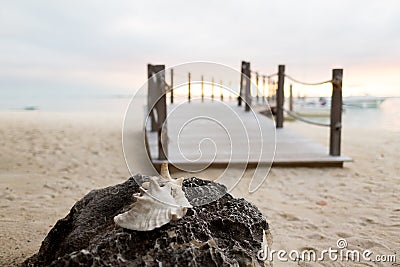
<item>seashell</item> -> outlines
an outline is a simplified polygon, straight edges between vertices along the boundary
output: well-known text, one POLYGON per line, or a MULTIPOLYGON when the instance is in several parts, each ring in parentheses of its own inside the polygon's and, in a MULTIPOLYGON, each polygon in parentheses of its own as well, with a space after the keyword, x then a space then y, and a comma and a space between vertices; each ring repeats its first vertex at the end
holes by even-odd
POLYGON ((168 164, 167 162, 163 162, 162 164, 161 162, 160 173, 161 177, 167 180, 172 180, 172 179, 169 172, 168 168, 168 164))
POLYGON ((165 185, 171 188, 171 194, 174 199, 176 203, 176 205, 183 207, 192 207, 185 195, 184 191, 182 189, 182 185, 184 178, 182 177, 183 178, 176 179, 169 182, 165 185))
MULTIPOLYGON (((182 186, 184 177, 177 179, 173 179, 170 175, 168 168, 168 163, 166 162, 162 162, 164 163, 161 163, 160 171, 160 175, 159 177, 155 177, 160 185, 163 186, 168 183, 172 183, 180 186, 181 188, 182 186)), ((143 182, 141 185, 141 187, 145 189, 149 189, 149 182, 143 182)))
POLYGON ((148 190, 150 186, 150 182, 143 182, 141 186, 143 188, 147 190, 148 190))
POLYGON ((170 186, 172 191, 172 195, 175 200, 177 205, 184 207, 191 207, 191 206, 184 193, 182 189, 182 186, 184 178, 183 177, 176 179, 171 178, 168 167, 168 163, 167 162, 163 162, 162 164, 161 162, 160 174, 162 178, 166 180, 166 185, 170 186))
POLYGON ((181 218, 186 214, 187 208, 191 207, 189 201, 187 200, 181 187, 183 178, 175 180, 169 177, 164 186, 160 186, 160 182, 158 177, 150 177, 149 183, 144 186, 149 188, 147 190, 143 186, 141 189, 142 195, 134 195, 136 202, 132 204, 131 210, 113 217, 116 224, 126 229, 142 231, 148 231, 162 226, 168 223, 172 220, 177 220, 181 218))

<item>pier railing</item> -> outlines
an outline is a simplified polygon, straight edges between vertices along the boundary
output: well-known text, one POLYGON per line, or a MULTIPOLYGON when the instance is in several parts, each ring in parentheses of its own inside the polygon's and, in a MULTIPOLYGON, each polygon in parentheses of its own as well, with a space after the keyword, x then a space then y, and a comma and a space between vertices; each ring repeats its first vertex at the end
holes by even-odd
MULTIPOLYGON (((255 77, 255 85, 256 89, 255 102, 259 105, 259 99, 262 98, 262 105, 268 103, 270 107, 274 110, 276 128, 282 128, 284 124, 284 112, 298 120, 314 125, 330 127, 329 150, 330 156, 340 156, 341 152, 342 107, 342 85, 343 69, 332 69, 332 79, 325 81, 313 83, 300 81, 285 73, 285 65, 279 65, 277 73, 269 74, 262 74, 259 72, 251 70, 250 62, 242 61, 239 88, 237 92, 237 102, 240 107, 244 103, 244 111, 250 111, 253 99, 252 92, 252 78, 255 77), (289 95, 289 111, 284 107, 285 95, 284 87, 285 85, 285 79, 307 86, 314 86, 331 83, 332 89, 330 115, 330 123, 324 123, 318 122, 302 117, 293 111, 293 97, 292 86, 290 86, 289 95), (259 90, 259 83, 262 77, 262 90, 259 90), (277 82, 271 79, 277 77, 277 82)), ((148 112, 151 123, 151 132, 157 132, 158 138, 158 158, 166 161, 168 152, 166 132, 167 128, 165 124, 167 113, 167 92, 170 97, 170 104, 174 103, 176 96, 174 92, 174 70, 170 68, 170 79, 168 83, 165 78, 165 65, 154 65, 148 64, 148 112)), ((220 100, 224 102, 223 83, 222 79, 218 84, 214 82, 214 78, 212 78, 211 87, 211 100, 213 101, 215 97, 215 86, 220 87, 220 100)), ((191 103, 192 97, 192 76, 189 71, 187 74, 187 101, 191 103)), ((201 75, 200 85, 201 89, 201 100, 204 101, 205 95, 205 89, 204 76, 201 75)))
MULTIPOLYGON (((343 69, 332 69, 332 79, 319 82, 306 82, 296 79, 285 73, 285 65, 279 65, 277 74, 263 75, 261 76, 270 78, 276 75, 278 78, 277 83, 272 85, 277 85, 276 89, 268 92, 270 93, 267 97, 268 100, 274 99, 276 103, 274 108, 275 110, 275 116, 276 128, 282 128, 284 123, 284 111, 290 116, 300 121, 314 125, 326 127, 330 128, 329 154, 332 156, 340 156, 341 152, 341 140, 342 118, 342 89, 343 69), (289 96, 289 110, 285 109, 284 105, 285 95, 284 96, 285 90, 284 91, 285 78, 293 82, 307 86, 317 86, 325 84, 332 84, 331 106, 330 111, 330 123, 323 123, 310 120, 299 115, 293 111, 293 98, 292 85, 290 85, 289 96)), ((250 69, 250 63, 242 61, 242 75, 248 75, 243 70, 243 63, 250 69)), ((252 71, 251 73, 255 74, 256 84, 258 88, 258 78, 261 73, 252 71)), ((244 86, 240 86, 241 90, 243 90, 244 86)), ((246 90, 244 90, 244 94, 248 94, 246 90)), ((240 100, 237 105, 241 105, 240 100)))

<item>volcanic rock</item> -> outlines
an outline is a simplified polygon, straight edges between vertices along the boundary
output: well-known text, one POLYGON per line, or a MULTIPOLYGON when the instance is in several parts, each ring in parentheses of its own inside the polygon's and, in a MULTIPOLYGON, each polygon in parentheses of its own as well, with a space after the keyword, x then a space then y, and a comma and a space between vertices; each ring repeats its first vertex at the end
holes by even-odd
POLYGON ((74 205, 66 217, 58 221, 45 238, 38 253, 24 261, 23 266, 264 266, 264 262, 257 258, 257 254, 264 244, 265 236, 269 234, 269 226, 264 216, 255 206, 243 199, 236 199, 226 192, 226 187, 217 183, 196 178, 185 179, 183 183, 183 189, 187 198, 193 207, 188 210, 186 215, 180 220, 174 221, 150 231, 138 231, 128 230, 117 226, 114 222, 113 217, 126 211, 134 201, 133 194, 139 192, 139 184, 148 181, 150 177, 137 175, 123 183, 102 189, 91 191, 74 205), (205 203, 207 199, 213 200, 212 194, 224 195, 220 198, 205 205, 199 206, 195 203, 205 203))

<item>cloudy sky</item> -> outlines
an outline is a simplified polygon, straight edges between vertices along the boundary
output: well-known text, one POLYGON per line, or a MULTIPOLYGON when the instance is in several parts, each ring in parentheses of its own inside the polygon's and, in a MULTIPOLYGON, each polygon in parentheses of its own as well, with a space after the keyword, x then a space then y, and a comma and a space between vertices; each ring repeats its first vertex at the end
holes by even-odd
POLYGON ((2 1, 0 11, 0 91, 37 90, 105 91, 129 93, 145 82, 147 63, 161 63, 169 66, 192 61, 214 61, 239 69, 241 59, 250 61, 253 69, 265 73, 275 73, 278 64, 285 64, 288 74, 305 81, 322 81, 330 78, 332 68, 343 67, 346 94, 367 93, 381 95, 400 95, 400 2, 396 0, 347 0, 325 1, 317 0, 231 1, 102 1, 98 0, 80 1, 27 0, 23 1, 2 1))

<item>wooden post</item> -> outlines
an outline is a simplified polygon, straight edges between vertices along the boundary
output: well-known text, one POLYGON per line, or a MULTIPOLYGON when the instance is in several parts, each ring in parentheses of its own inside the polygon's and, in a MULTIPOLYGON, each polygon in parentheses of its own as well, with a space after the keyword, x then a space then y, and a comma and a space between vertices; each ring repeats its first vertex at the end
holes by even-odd
POLYGON ((276 103, 277 99, 277 88, 278 90, 277 85, 277 81, 274 80, 272 83, 273 84, 272 89, 272 101, 275 101, 276 103))
POLYGON ((154 65, 148 64, 148 99, 147 103, 148 111, 150 117, 151 123, 151 131, 158 131, 160 125, 162 125, 166 117, 166 107, 165 84, 165 65, 154 65))
POLYGON ((203 103, 204 101, 204 77, 202 74, 201 79, 201 97, 203 103))
POLYGON ((265 103, 265 87, 266 83, 265 79, 265 75, 263 75, 263 84, 262 95, 262 99, 263 101, 261 102, 265 103))
POLYGON ((256 74, 256 101, 258 105, 259 101, 259 88, 258 90, 259 86, 259 75, 257 71, 256 74))
POLYGON ((284 115, 283 111, 284 99, 284 87, 285 69, 285 65, 279 65, 278 70, 278 83, 277 98, 276 102, 277 102, 276 124, 276 128, 282 128, 283 126, 284 115))
POLYGON ((165 65, 154 65, 148 64, 148 110, 150 116, 151 122, 151 131, 154 131, 158 133, 158 157, 161 161, 167 159, 167 137, 166 117, 167 113, 166 106, 165 75, 165 65))
POLYGON ((289 99, 289 110, 292 111, 293 111, 293 97, 292 84, 290 84, 289 99))
POLYGON ((212 78, 212 85, 211 98, 213 102, 214 99, 214 78, 212 78))
POLYGON ((191 100, 191 75, 189 71, 188 76, 188 101, 190 104, 191 100))
POLYGON ((343 69, 333 69, 332 74, 332 83, 333 87, 331 103, 330 130, 330 150, 329 154, 332 156, 340 156, 341 152, 341 139, 342 117, 342 89, 343 69))
POLYGON ((223 101, 223 87, 222 80, 220 80, 220 100, 223 101))
POLYGON ((251 99, 251 92, 250 88, 251 84, 251 78, 250 62, 243 62, 243 81, 245 92, 245 100, 246 102, 245 107, 245 111, 250 111, 251 99))
POLYGON ((241 96, 242 98, 243 86, 243 81, 244 71, 245 63, 246 62, 242 61, 241 68, 241 72, 240 83, 238 97, 238 106, 241 106, 242 104, 242 100, 241 96))
POLYGON ((170 101, 172 105, 174 102, 173 84, 173 70, 171 67, 170 72, 170 101))

